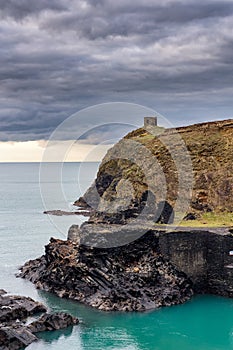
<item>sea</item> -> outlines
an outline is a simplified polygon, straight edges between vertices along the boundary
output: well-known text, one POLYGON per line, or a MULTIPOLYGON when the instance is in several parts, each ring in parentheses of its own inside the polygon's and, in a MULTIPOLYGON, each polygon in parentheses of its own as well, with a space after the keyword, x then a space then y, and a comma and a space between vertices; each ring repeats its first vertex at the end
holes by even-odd
MULTIPOLYGON (((98 169, 98 163, 63 163, 62 168, 62 175, 55 178, 40 176, 40 163, 0 163, 0 218, 0 287, 12 294, 29 296, 46 304, 51 311, 62 311, 67 312, 79 318, 80 324, 65 330, 41 333, 38 341, 27 347, 28 350, 153 350, 228 350, 233 349, 233 300, 210 295, 197 295, 185 304, 146 312, 135 313, 109 312, 99 311, 75 302, 59 298, 49 293, 37 290, 32 283, 16 277, 19 267, 26 261, 37 257, 43 254, 45 245, 49 242, 50 237, 64 239, 70 224, 84 222, 84 217, 54 217, 43 214, 43 210, 56 209, 67 209, 74 210, 72 204, 88 187, 92 182, 98 169)), ((57 165, 48 164, 48 171, 57 165)))

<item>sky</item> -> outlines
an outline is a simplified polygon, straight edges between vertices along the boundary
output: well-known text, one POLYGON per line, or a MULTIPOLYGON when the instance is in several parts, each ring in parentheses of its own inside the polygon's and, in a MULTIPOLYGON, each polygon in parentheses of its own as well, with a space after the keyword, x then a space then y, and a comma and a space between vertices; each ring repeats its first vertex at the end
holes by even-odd
MULTIPOLYGON (((233 90, 233 0, 145 0, 86 0, 0 0, 0 161, 40 161, 46 143, 42 142, 49 139, 52 132, 69 116, 85 108, 103 103, 116 102, 135 103, 154 110, 167 118, 172 125, 184 125, 211 120, 232 118, 233 90)), ((91 150, 92 145, 102 141, 101 132, 94 131, 93 137, 89 132, 86 141, 86 149, 91 150)), ((86 119, 85 130, 92 130, 93 120, 97 118, 93 113, 86 119)), ((111 128, 107 128, 108 139, 114 139, 122 135, 122 127, 111 136, 111 128)), ((106 115, 102 121, 100 116, 98 120, 100 125, 107 124, 106 115)), ((85 151, 83 147, 77 159, 83 159, 85 151)), ((113 107, 113 118, 117 122, 118 116, 113 107)))

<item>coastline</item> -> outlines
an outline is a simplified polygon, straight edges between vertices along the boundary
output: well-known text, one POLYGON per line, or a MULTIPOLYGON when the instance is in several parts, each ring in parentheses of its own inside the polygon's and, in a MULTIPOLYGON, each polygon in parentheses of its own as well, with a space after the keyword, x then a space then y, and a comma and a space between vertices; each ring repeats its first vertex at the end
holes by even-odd
POLYGON ((141 235, 137 233, 145 230, 145 224, 136 225, 130 229, 120 225, 96 224, 84 223, 81 228, 73 227, 72 238, 66 241, 59 240, 52 238, 45 249, 45 255, 37 259, 27 262, 21 269, 20 277, 26 278, 35 284, 37 288, 52 292, 61 297, 73 299, 102 310, 143 311, 150 309, 182 303, 189 299, 195 293, 203 294, 205 293, 233 297, 233 284, 231 264, 233 260, 229 253, 233 247, 233 234, 227 229, 215 229, 215 233, 207 230, 188 230, 184 228, 168 232, 162 230, 152 229, 153 223, 149 223, 146 232, 141 235), (130 242, 119 247, 115 245, 123 237, 130 242), (147 295, 145 299, 145 290, 147 295))

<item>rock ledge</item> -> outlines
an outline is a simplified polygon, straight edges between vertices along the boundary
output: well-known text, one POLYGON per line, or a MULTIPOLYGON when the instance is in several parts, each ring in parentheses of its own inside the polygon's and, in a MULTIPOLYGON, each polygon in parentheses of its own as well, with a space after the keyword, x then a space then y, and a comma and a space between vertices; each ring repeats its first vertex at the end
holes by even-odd
POLYGON ((22 349, 38 339, 35 334, 42 331, 48 331, 62 329, 78 323, 78 319, 71 316, 65 313, 56 313, 54 314, 48 313, 46 307, 42 304, 28 297, 9 295, 3 290, 0 290, 0 350, 13 350, 22 349), (42 313, 44 314, 28 325, 26 323, 28 316, 36 316, 42 313))

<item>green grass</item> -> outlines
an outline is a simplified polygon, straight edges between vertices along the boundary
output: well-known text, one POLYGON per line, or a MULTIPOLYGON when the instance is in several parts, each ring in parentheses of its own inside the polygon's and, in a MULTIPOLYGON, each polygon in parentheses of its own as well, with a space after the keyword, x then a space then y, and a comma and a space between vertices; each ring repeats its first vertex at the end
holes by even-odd
POLYGON ((195 220, 181 221, 180 225, 178 226, 197 227, 214 227, 233 226, 233 213, 226 212, 216 213, 211 212, 209 213, 204 213, 202 214, 202 218, 195 220))
POLYGON ((163 133, 165 129, 162 127, 157 127, 159 126, 152 128, 150 133, 150 129, 147 130, 149 131, 146 131, 137 135, 132 135, 132 137, 131 138, 140 142, 145 142, 150 141, 157 138, 157 136, 159 136, 163 133))

